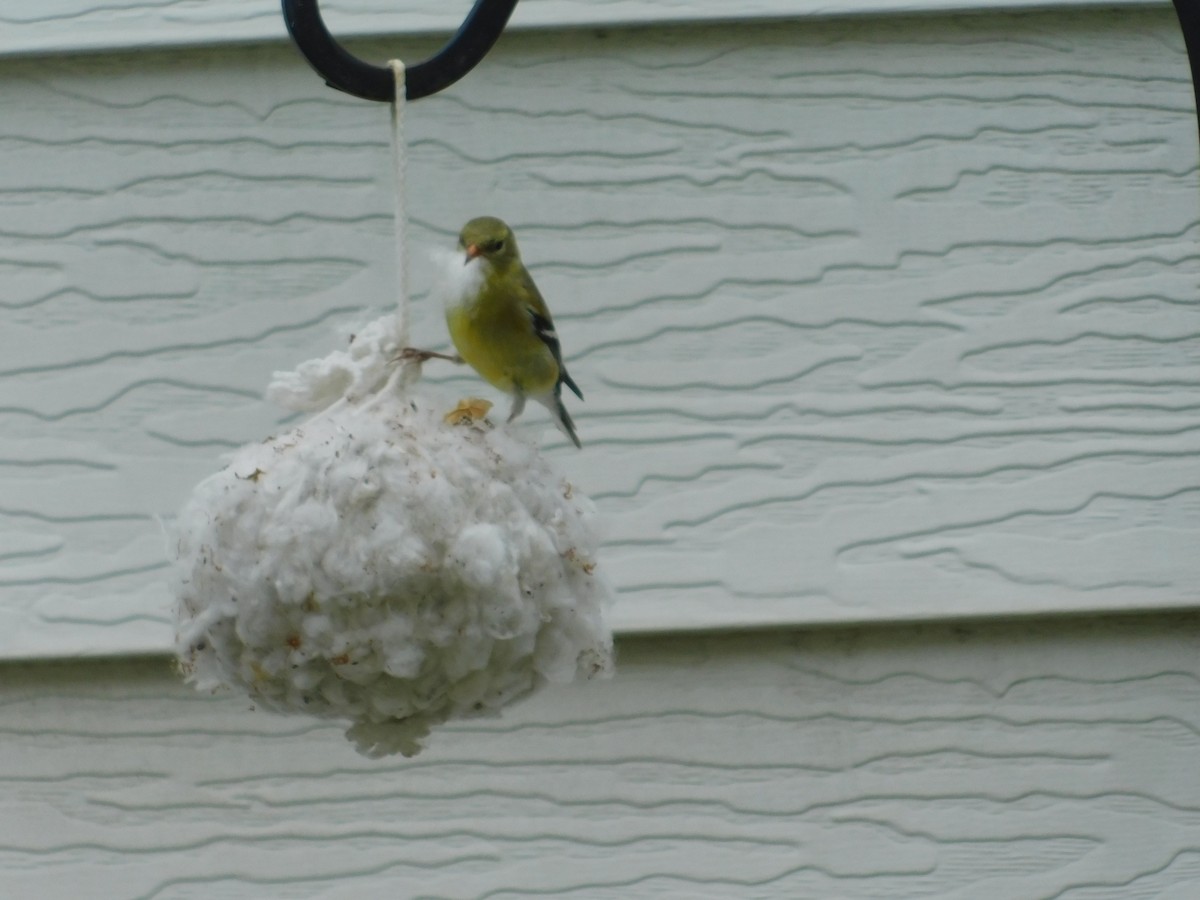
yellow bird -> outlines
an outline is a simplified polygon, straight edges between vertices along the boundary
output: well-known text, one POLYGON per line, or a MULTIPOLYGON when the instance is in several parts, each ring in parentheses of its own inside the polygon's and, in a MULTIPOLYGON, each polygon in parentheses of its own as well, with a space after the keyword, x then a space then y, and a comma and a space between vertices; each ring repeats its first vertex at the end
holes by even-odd
MULTIPOLYGON (((520 257, 515 237, 509 225, 494 217, 478 217, 468 222, 461 230, 457 246, 463 255, 462 277, 455 279, 456 288, 444 292, 445 312, 449 333, 459 356, 447 358, 470 364, 485 380, 498 389, 512 395, 513 401, 508 421, 512 421, 523 411, 527 397, 546 405, 558 425, 577 447, 581 447, 573 422, 562 401, 562 385, 569 387, 582 401, 583 395, 564 366, 560 345, 549 310, 520 257)), ((426 351, 415 351, 420 358, 443 355, 426 351)))

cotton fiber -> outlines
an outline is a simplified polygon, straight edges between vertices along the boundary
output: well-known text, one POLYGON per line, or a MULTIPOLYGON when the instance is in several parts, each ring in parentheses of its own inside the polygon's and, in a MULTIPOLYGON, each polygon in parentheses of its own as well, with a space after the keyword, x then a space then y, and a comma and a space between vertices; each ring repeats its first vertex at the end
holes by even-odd
MULTIPOLYGON (((414 387, 400 385, 398 372, 369 394, 397 348, 380 339, 366 353, 334 355, 277 378, 271 395, 305 408, 338 399, 306 424, 237 451, 227 466, 198 485, 179 517, 177 528, 177 652, 186 678, 201 691, 234 685, 268 708, 350 721, 347 737, 366 755, 416 754, 432 727, 451 719, 490 715, 547 683, 611 674, 613 638, 604 618, 612 593, 598 569, 594 506, 525 439, 472 413, 448 417, 414 387)), ((372 339, 389 334, 387 322, 372 325, 372 339)))

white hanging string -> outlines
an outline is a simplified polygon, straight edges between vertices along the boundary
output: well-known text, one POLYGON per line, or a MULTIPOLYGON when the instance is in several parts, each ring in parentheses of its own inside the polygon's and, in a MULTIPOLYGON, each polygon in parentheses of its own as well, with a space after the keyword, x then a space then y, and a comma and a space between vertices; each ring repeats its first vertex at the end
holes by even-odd
POLYGON ((395 91, 391 109, 393 156, 395 285, 396 303, 393 314, 366 326, 367 334, 352 351, 336 351, 321 359, 308 361, 292 372, 276 372, 267 392, 269 397, 285 407, 299 411, 318 410, 316 419, 338 414, 348 404, 367 410, 397 392, 406 393, 419 377, 421 366, 417 359, 408 359, 398 365, 401 351, 410 345, 410 310, 407 237, 407 219, 405 210, 406 146, 403 129, 406 100, 405 66, 400 60, 391 60, 388 67, 393 71, 395 91))
MULTIPOLYGON (((397 303, 395 313, 398 350, 410 346, 409 262, 407 234, 407 220, 405 198, 407 149, 404 134, 404 112, 406 104, 406 72, 404 63, 396 58, 387 62, 394 75, 394 93, 391 109, 393 157, 395 261, 397 303)), ((393 389, 406 392, 420 376, 421 364, 415 360, 408 360, 399 366, 389 379, 387 386, 381 395, 393 389)))
POLYGON ((405 203, 406 153, 404 134, 404 109, 406 102, 406 90, 405 67, 402 61, 394 59, 387 64, 393 73, 395 88, 391 111, 393 155, 395 260, 396 274, 398 334, 402 347, 409 344, 409 307, 407 237, 405 203))

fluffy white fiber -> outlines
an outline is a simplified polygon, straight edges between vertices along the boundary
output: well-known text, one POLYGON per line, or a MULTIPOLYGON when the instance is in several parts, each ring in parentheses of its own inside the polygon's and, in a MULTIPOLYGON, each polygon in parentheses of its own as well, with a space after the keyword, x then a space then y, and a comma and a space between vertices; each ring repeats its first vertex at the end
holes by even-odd
POLYGON ((380 387, 388 376, 392 361, 403 345, 401 320, 396 315, 385 315, 360 328, 352 337, 346 350, 334 351, 325 357, 304 362, 294 371, 275 372, 267 393, 268 399, 284 407, 297 411, 313 411, 323 409, 344 397, 355 403, 380 387))
POLYGON ((265 707, 351 721, 347 735, 365 755, 416 754, 431 727, 450 719, 492 714, 544 684, 611 673, 613 641, 604 617, 611 590, 595 571, 597 543, 591 503, 554 471, 534 446, 515 433, 474 418, 454 425, 416 393, 397 390, 395 377, 375 393, 368 393, 386 374, 396 327, 382 319, 368 331, 365 353, 334 354, 275 381, 271 394, 308 409, 346 395, 305 425, 236 452, 228 466, 199 485, 178 519, 177 647, 182 669, 197 689, 240 686, 265 707))

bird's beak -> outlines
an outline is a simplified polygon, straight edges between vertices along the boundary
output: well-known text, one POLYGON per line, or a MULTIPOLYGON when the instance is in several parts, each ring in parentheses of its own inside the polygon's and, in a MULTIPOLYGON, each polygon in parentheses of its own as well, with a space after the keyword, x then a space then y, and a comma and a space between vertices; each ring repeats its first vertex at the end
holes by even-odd
POLYGON ((479 256, 481 252, 480 248, 475 244, 467 245, 466 254, 464 261, 464 265, 467 265, 473 259, 479 256))

